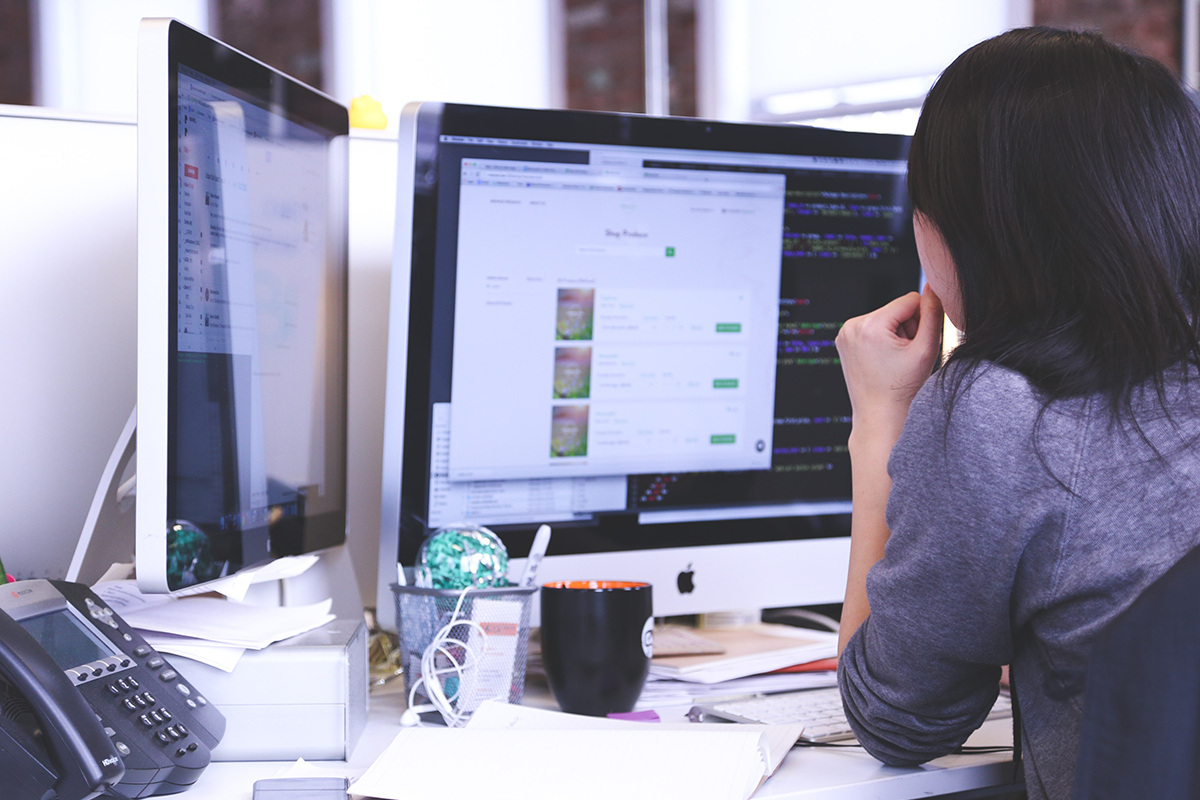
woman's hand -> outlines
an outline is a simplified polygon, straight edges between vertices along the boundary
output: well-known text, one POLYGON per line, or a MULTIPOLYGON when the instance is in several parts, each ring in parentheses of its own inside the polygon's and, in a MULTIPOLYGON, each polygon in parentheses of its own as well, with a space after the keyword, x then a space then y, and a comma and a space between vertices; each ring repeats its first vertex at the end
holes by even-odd
POLYGON ((912 292, 868 314, 848 320, 837 336, 836 343, 853 410, 853 438, 881 436, 890 439, 888 450, 898 438, 912 400, 930 374, 941 356, 943 312, 940 300, 928 284, 922 294, 912 292))
POLYGON ((887 471, 888 457, 901 432, 912 399, 931 373, 940 353, 943 312, 939 298, 927 284, 923 294, 910 293, 869 314, 848 320, 836 340, 853 408, 853 421, 850 443, 853 510, 851 524, 851 551, 846 593, 839 634, 839 654, 870 612, 865 582, 871 566, 881 559, 890 534, 886 520, 886 506, 891 484, 887 471))

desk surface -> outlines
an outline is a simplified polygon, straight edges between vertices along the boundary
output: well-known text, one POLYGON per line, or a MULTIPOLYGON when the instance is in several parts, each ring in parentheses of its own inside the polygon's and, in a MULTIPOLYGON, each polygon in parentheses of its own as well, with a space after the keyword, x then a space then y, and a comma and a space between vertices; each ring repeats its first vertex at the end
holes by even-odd
MULTIPOLYGON (((1012 773, 1011 753, 947 756, 915 769, 886 767, 860 749, 796 748, 791 751, 777 772, 753 795, 757 799, 799 798, 829 800, 859 800, 866 796, 880 800, 924 797, 1010 785, 1012 773)), ((314 762, 319 768, 354 778, 360 776, 397 734, 405 700, 399 693, 372 697, 369 720, 349 762, 314 762)), ((274 776, 289 767, 291 762, 214 762, 188 792, 178 796, 183 800, 251 800, 253 781, 274 776)), ((1011 745, 1011 720, 988 722, 969 739, 968 745, 990 746, 1011 745)), ((660 709, 659 713, 665 720, 682 721, 687 708, 660 709)), ((535 693, 530 699, 532 705, 545 705, 549 700, 535 693)))

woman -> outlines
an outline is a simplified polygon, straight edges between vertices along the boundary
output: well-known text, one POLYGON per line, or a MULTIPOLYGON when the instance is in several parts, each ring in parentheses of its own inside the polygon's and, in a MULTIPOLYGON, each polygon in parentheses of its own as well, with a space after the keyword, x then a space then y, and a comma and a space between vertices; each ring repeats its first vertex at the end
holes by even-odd
POLYGON ((996 695, 1001 666, 1009 663, 1020 710, 1026 781, 1030 798, 1069 797, 1074 773, 1086 660, 1095 635, 1143 590, 1200 540, 1200 342, 1200 118, 1176 81, 1158 62, 1123 51, 1094 34, 1026 28, 1007 33, 969 49, 946 70, 928 96, 912 145, 908 173, 917 243, 928 286, 845 325, 837 340, 853 406, 851 448, 854 494, 851 564, 843 619, 839 676, 847 715, 865 748, 889 764, 914 764, 948 753, 983 721, 996 695), (936 376, 927 380, 940 355, 942 309, 965 337, 936 376))

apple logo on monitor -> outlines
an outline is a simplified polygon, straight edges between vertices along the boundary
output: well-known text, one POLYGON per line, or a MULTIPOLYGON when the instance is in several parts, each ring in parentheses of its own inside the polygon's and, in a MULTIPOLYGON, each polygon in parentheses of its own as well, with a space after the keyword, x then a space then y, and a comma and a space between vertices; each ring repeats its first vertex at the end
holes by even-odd
POLYGON ((688 594, 694 591, 694 573, 691 562, 689 563, 686 570, 680 572, 677 578, 677 583, 678 591, 682 594, 688 594))

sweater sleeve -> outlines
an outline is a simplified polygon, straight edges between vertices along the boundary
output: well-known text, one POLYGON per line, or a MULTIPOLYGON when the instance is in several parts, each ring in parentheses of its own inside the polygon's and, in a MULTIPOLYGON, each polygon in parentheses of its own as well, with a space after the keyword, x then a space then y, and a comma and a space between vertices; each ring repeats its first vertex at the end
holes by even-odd
POLYGON ((993 368, 965 383, 948 416, 951 381, 932 379, 916 397, 888 466, 893 482, 886 512, 890 535, 883 558, 869 572, 866 584, 871 613, 849 642, 840 659, 838 677, 847 717, 862 746, 888 765, 916 765, 953 751, 984 721, 998 693, 999 668, 1013 659, 1012 596, 1026 544, 1040 532, 1062 531, 1064 489, 1047 470, 1033 443, 1040 405, 1020 375, 993 368))

